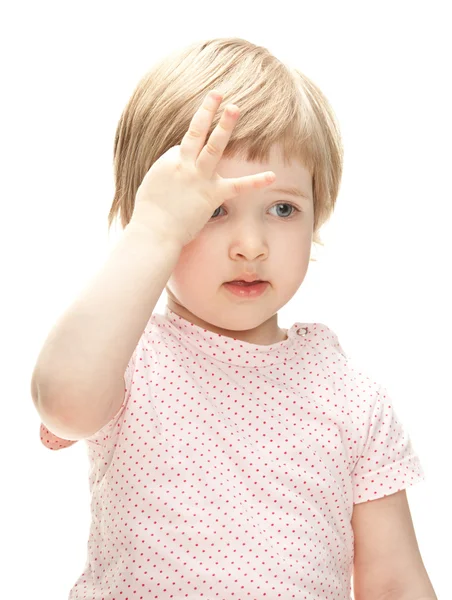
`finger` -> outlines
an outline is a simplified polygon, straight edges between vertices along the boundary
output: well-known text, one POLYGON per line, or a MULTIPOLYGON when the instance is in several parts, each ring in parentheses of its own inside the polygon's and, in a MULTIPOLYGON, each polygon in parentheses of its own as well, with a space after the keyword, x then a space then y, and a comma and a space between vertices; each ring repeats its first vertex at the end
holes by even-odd
POLYGON ((203 175, 208 178, 212 178, 216 171, 225 149, 228 143, 239 116, 239 112, 236 106, 231 104, 226 108, 221 117, 219 122, 212 132, 207 142, 202 149, 196 162, 196 166, 203 175))
POLYGON ((182 161, 186 161, 195 164, 200 152, 205 145, 206 137, 213 119, 222 100, 222 96, 214 90, 211 90, 204 99, 201 105, 194 115, 190 123, 189 127, 182 140, 180 146, 180 154, 182 161))
POLYGON ((252 189, 258 189, 269 185, 275 181, 276 177, 273 171, 269 171, 253 175, 236 178, 223 179, 222 183, 220 184, 221 194, 224 200, 229 200, 235 197, 241 193, 243 193, 252 189))

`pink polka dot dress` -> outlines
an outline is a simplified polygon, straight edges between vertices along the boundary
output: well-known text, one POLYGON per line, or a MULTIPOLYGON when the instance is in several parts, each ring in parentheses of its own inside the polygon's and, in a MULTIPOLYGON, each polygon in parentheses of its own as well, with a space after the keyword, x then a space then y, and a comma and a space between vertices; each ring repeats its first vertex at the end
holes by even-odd
MULTIPOLYGON (((125 371, 126 398, 116 417, 86 441, 90 465, 91 521, 86 564, 69 593, 69 600, 235 600, 351 600, 354 541, 351 521, 354 504, 387 496, 425 479, 420 461, 385 389, 351 364, 333 331, 321 323, 295 323, 288 331, 288 339, 269 346, 252 344, 211 332, 190 323, 166 307, 164 315, 153 313, 125 371)), ((41 423, 41 442, 56 451, 76 443, 58 438, 41 423)))

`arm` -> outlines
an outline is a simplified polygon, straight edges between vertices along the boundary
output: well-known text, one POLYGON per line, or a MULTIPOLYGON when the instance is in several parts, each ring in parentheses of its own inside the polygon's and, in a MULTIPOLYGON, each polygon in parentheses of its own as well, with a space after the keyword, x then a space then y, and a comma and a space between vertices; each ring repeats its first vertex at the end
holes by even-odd
POLYGON ((67 310, 52 329, 39 354, 31 382, 33 400, 43 422, 56 435, 71 440, 87 437, 102 427, 111 418, 113 400, 119 407, 124 395, 124 372, 157 302, 177 262, 183 245, 166 232, 163 223, 156 216, 154 229, 127 226, 120 240, 97 275, 80 296, 67 310))
POLYGON ((353 575, 355 600, 438 600, 427 573, 418 547, 405 489, 379 499, 356 504, 353 511, 352 523, 355 541, 354 571, 353 575))

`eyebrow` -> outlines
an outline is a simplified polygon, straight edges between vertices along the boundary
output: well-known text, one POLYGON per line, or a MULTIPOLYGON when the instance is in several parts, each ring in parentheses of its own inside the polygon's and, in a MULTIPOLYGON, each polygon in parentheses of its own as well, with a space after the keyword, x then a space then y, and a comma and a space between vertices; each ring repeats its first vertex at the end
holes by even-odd
POLYGON ((311 200, 311 198, 296 187, 279 187, 277 188, 268 188, 267 191, 268 192, 284 193, 290 195, 307 199, 307 200, 311 200))

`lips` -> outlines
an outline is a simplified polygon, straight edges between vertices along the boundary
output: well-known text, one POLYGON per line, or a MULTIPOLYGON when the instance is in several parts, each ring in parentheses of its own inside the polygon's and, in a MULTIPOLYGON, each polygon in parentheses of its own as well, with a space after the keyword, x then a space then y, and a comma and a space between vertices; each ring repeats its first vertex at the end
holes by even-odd
POLYGON ((240 279, 227 281, 229 282, 226 283, 239 283, 243 282, 248 283, 264 283, 267 281, 258 279, 257 274, 258 273, 251 273, 243 272, 240 279))
POLYGON ((254 285, 259 283, 263 283, 263 281, 261 280, 256 280, 252 282, 248 282, 242 280, 236 281, 227 282, 236 285, 242 285, 249 286, 254 285))
POLYGON ((241 280, 233 280, 235 281, 227 282, 224 284, 229 293, 230 293, 244 301, 245 300, 254 300, 261 296, 269 288, 269 282, 262 280, 257 280, 249 282, 241 280))

